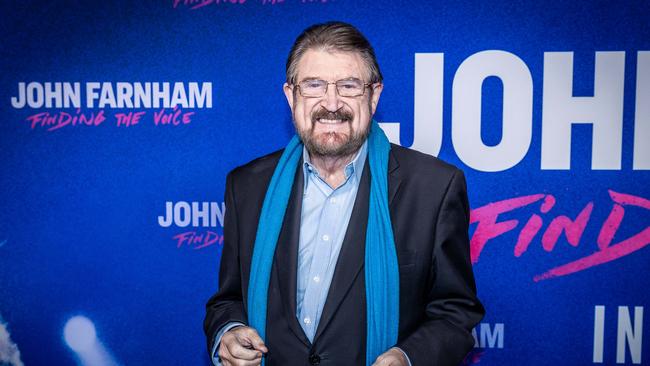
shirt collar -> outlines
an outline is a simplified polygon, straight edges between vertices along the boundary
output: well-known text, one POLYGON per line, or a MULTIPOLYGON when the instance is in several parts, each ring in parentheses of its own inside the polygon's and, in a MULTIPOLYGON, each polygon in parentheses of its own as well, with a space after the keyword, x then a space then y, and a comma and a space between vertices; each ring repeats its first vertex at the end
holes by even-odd
MULTIPOLYGON (((345 166, 345 171, 346 183, 353 174, 357 182, 360 182, 367 155, 367 138, 366 140, 358 151, 354 158, 345 166)), ((307 149, 303 145, 303 165, 304 189, 306 191, 310 173, 320 177, 316 168, 312 163, 307 149)))

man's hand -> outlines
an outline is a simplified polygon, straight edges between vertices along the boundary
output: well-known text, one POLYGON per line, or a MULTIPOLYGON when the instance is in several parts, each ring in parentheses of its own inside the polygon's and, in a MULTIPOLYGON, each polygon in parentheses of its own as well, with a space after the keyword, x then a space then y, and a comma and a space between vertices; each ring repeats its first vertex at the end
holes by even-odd
POLYGON ((263 341, 254 328, 243 326, 239 326, 224 333, 221 339, 218 354, 224 366, 251 366, 260 365, 263 354, 269 352, 263 341))
POLYGON ((379 356, 371 366, 409 366, 408 360, 405 355, 400 349, 394 347, 379 356))

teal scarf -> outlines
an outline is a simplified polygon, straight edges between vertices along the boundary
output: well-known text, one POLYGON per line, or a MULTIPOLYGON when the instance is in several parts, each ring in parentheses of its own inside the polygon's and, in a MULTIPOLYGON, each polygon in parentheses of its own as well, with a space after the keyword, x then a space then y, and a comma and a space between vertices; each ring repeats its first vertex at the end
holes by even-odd
MULTIPOLYGON (((398 266, 388 203, 388 161, 390 146, 388 139, 373 119, 368 140, 368 155, 371 177, 365 252, 365 281, 367 312, 367 333, 366 364, 371 365, 377 357, 397 342, 399 311, 399 279, 398 266)), ((271 179, 262 208, 255 240, 248 293, 248 315, 249 325, 257 330, 263 341, 266 335, 267 298, 271 269, 276 246, 290 195, 295 175, 302 153, 303 146, 298 137, 294 136, 285 149, 271 179)))

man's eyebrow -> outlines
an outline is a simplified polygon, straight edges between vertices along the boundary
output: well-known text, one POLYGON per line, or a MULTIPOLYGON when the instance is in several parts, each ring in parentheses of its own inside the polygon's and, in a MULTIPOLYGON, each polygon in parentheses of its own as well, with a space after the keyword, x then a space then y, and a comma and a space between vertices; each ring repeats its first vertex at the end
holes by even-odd
MULTIPOLYGON (((336 80, 337 81, 362 81, 362 79, 355 77, 351 76, 349 77, 336 80)), ((317 80, 321 80, 325 81, 325 80, 319 77, 304 77, 300 82, 317 80)))
POLYGON ((337 80, 338 81, 362 81, 362 79, 355 77, 348 77, 346 78, 345 78, 337 80))
POLYGON ((303 78, 300 82, 306 81, 321 80, 322 80, 321 78, 317 77, 307 77, 303 78))

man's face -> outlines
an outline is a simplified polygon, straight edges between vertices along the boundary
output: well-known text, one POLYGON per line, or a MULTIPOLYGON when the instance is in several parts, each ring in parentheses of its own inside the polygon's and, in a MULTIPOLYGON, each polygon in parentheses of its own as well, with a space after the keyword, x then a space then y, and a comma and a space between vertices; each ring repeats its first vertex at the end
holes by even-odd
MULTIPOLYGON (((371 119, 374 114, 383 87, 382 83, 371 85, 365 89, 363 96, 351 97, 342 97, 338 95, 334 84, 328 85, 326 94, 321 97, 303 97, 298 90, 293 91, 298 86, 285 83, 283 89, 292 112, 294 124, 298 133, 309 152, 320 156, 335 157, 350 155, 359 149, 367 137, 371 119)), ((329 52, 321 50, 307 50, 298 62, 296 84, 308 79, 317 79, 332 83, 339 80, 352 79, 357 79, 366 84, 369 80, 369 73, 364 62, 358 53, 348 52, 329 52)))

